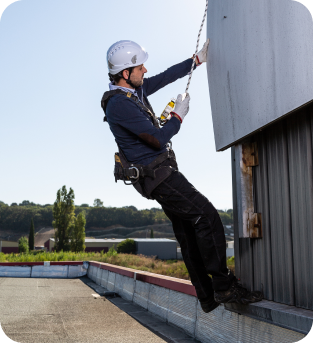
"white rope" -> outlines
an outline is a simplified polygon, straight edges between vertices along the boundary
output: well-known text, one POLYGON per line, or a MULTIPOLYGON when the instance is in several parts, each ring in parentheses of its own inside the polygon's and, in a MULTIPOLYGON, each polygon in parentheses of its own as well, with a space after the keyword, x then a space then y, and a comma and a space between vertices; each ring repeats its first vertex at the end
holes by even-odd
POLYGON ((189 89, 189 87, 191 80, 194 69, 195 62, 198 51, 199 44, 200 38, 202 31, 206 16, 208 8, 208 4, 209 0, 206 0, 206 6, 203 18, 200 29, 198 36, 197 44, 196 48, 196 52, 195 52, 192 65, 191 70, 188 81, 185 93, 187 93, 189 89))

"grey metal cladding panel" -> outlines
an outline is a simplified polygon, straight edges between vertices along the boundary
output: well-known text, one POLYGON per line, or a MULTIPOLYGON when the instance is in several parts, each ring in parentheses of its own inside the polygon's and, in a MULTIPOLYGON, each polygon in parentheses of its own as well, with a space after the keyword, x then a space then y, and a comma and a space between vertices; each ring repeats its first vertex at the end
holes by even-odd
POLYGON ((263 133, 257 135, 256 140, 258 148, 259 161, 259 165, 253 168, 253 181, 254 197, 255 213, 262 213, 262 222, 263 238, 253 240, 253 245, 254 279, 254 290, 263 290, 265 299, 273 300, 272 262, 271 241, 271 231, 269 213, 270 213, 269 202, 269 197, 267 165, 266 140, 263 133))
POLYGON ((295 282, 296 306, 313 310, 313 270, 311 266, 313 259, 313 234, 312 230, 313 222, 313 182, 312 159, 312 130, 311 121, 313 118, 312 105, 311 108, 303 110, 298 114, 287 119, 288 131, 288 139, 289 159, 290 181, 291 203, 292 234, 293 242, 293 255, 295 282))
POLYGON ((238 1, 230 0, 210 0, 208 8, 207 35, 211 40, 209 50, 207 68, 216 146, 216 150, 221 150, 255 131, 305 104, 313 99, 313 46, 312 42, 313 30, 312 18, 308 9, 298 2, 290 0, 242 0, 238 1))
POLYGON ((294 306, 294 283, 292 253, 292 243, 290 201, 287 142, 285 124, 280 122, 280 125, 274 125, 266 130, 267 152, 268 183, 269 195, 269 207, 271 238, 272 266, 273 290, 273 301, 280 302, 294 306))

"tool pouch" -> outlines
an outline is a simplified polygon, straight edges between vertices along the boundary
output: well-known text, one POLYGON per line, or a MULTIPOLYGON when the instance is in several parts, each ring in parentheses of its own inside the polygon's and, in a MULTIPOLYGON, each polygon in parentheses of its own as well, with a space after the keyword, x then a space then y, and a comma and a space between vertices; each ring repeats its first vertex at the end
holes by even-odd
POLYGON ((115 161, 114 172, 115 182, 117 182, 117 180, 124 180, 123 170, 123 166, 119 156, 119 153, 115 153, 115 161))

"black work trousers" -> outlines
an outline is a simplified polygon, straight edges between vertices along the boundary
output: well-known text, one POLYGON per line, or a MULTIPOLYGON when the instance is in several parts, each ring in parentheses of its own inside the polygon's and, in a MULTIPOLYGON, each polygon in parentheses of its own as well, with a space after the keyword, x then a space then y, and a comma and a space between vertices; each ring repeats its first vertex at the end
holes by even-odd
POLYGON ((189 183, 182 173, 175 171, 152 192, 152 196, 162 207, 165 213, 172 222, 175 235, 181 247, 182 255, 191 279, 192 284, 194 285, 199 299, 203 299, 212 296, 214 291, 222 291, 228 289, 234 276, 227 268, 226 259, 226 243, 223 226, 221 220, 217 211, 208 199, 195 189, 193 185, 189 183), (211 278, 208 274, 212 275, 212 280, 211 278))

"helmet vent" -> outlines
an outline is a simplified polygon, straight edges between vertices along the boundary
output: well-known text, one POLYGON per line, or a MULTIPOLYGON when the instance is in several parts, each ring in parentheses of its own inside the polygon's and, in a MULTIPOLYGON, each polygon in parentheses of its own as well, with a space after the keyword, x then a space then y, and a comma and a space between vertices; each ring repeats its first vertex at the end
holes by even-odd
POLYGON ((134 55, 131 60, 132 63, 135 64, 136 64, 137 60, 137 55, 134 55))

